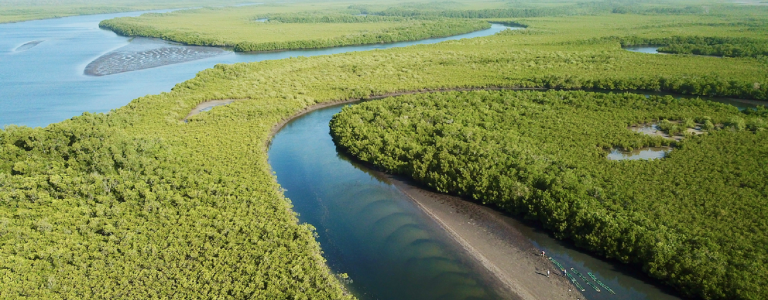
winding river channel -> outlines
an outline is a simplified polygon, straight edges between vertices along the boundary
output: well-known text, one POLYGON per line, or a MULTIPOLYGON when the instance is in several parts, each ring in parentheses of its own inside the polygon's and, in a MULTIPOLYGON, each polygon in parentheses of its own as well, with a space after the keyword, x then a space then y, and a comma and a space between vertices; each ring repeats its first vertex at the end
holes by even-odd
MULTIPOLYGON (((493 275, 478 262, 389 178, 356 163, 337 151, 330 137, 328 123, 332 116, 341 110, 341 104, 310 112, 287 123, 274 137, 269 152, 270 163, 301 221, 317 227, 318 239, 333 272, 349 273, 348 288, 361 299, 487 299, 512 298, 493 275)), ((98 21, 115 17, 140 15, 129 13, 83 16, 0 25, 0 92, 3 96, 0 108, 0 126, 10 125, 45 126, 86 112, 105 112, 124 105, 137 97, 169 91, 176 84, 194 77, 197 72, 220 63, 248 62, 390 48, 491 35, 508 27, 494 24, 490 29, 452 37, 381 45, 341 47, 328 49, 249 54, 236 53, 215 48, 183 50, 183 46, 159 40, 122 37, 98 28, 98 21), (91 65, 100 59, 116 65, 91 65), (178 55, 199 55, 193 59, 178 55), (127 63, 144 67, 126 67, 127 63), (160 64, 154 56, 160 56, 160 64)), ((568 268, 576 268, 585 274, 590 272, 615 291, 616 296, 587 289, 580 297, 590 299, 678 299, 657 286, 640 272, 617 263, 603 261, 552 238, 541 230, 500 214, 503 221, 523 235, 526 241, 559 261, 568 268)), ((535 270, 519 270, 536 276, 535 270)))
POLYGON ((0 111, 0 126, 12 124, 36 127, 58 122, 86 112, 105 112, 125 105, 135 98, 168 91, 175 85, 192 78, 200 71, 216 65, 282 59, 301 56, 312 56, 436 43, 443 41, 492 35, 509 27, 495 24, 488 29, 450 37, 396 43, 263 53, 238 53, 211 47, 188 47, 156 39, 124 37, 98 27, 100 21, 117 17, 136 16, 144 12, 92 15, 4 24, 0 24, 0 92, 2 104, 0 111), (124 65, 115 65, 122 61, 124 65))

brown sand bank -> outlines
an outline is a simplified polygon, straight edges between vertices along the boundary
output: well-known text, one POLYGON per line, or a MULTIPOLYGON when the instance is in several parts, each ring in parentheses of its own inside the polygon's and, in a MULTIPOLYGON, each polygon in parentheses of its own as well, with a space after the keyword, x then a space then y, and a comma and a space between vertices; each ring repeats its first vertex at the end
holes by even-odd
POLYGON ((382 175, 388 177, 392 183, 412 199, 417 205, 440 225, 476 259, 510 290, 523 299, 586 299, 583 295, 575 289, 567 279, 559 274, 554 266, 544 257, 540 256, 540 251, 518 230, 509 224, 504 215, 490 208, 453 196, 432 192, 421 188, 406 179, 390 175, 382 175), (550 277, 545 276, 548 269, 551 273, 550 277))

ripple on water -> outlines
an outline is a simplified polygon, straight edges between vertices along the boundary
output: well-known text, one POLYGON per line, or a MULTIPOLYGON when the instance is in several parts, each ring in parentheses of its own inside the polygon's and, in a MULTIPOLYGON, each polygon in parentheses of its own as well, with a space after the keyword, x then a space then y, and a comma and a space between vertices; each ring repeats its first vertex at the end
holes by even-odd
POLYGON ((339 154, 329 134, 329 123, 332 116, 340 111, 341 105, 311 112, 288 123, 273 139, 269 155, 270 163, 301 221, 312 224, 315 228, 326 259, 335 272, 348 273, 352 281, 348 286, 359 299, 505 299, 506 291, 502 289, 502 284, 478 263, 436 223, 402 192, 375 173, 370 173, 339 154))

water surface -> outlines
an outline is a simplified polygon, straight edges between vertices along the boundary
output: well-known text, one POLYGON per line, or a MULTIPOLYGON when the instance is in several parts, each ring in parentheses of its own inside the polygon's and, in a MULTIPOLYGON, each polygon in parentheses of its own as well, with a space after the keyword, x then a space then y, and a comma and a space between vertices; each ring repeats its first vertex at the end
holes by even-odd
MULTIPOLYGON (((479 266, 400 190, 365 167, 354 163, 343 154, 338 152, 330 136, 329 120, 342 109, 337 106, 311 112, 288 123, 274 138, 269 151, 269 161, 286 195, 292 202, 300 220, 316 227, 325 258, 334 272, 348 273, 353 281, 349 288, 362 299, 449 299, 497 299, 496 282, 479 266)), ((619 263, 610 263, 594 257, 561 241, 556 240, 543 231, 509 217, 504 217, 505 221, 517 229, 532 243, 560 262, 569 270, 573 267, 586 276, 589 271, 615 291, 616 295, 594 291, 579 278, 579 283, 587 289, 583 294, 588 299, 680 300, 657 285, 640 271, 619 263)), ((533 270, 519 270, 534 275, 533 270)))
POLYGON ((336 272, 349 274, 353 282, 348 286, 360 299, 497 299, 501 297, 494 287, 497 283, 478 265, 426 215, 405 195, 383 178, 378 178, 361 167, 353 164, 338 153, 329 133, 329 122, 332 116, 341 110, 341 105, 309 113, 289 123, 274 137, 269 153, 269 161, 287 197, 291 199, 300 221, 312 224, 317 230, 318 238, 330 267, 336 272))
POLYGON ((624 47, 622 48, 628 51, 650 54, 660 54, 660 52, 658 52, 659 46, 634 46, 630 47, 624 47))
MULTIPOLYGON (((11 124, 31 126, 44 126, 88 112, 105 112, 123 106, 138 97, 170 91, 173 86, 194 77, 196 73, 220 63, 226 64, 281 59, 292 57, 323 55, 434 43, 450 40, 491 35, 509 27, 495 24, 489 29, 450 37, 400 43, 342 47, 324 49, 248 54, 229 51, 210 57, 193 53, 186 53, 200 58, 189 62, 184 54, 170 60, 150 49, 165 49, 167 55, 180 54, 184 49, 167 50, 180 47, 176 44, 156 39, 135 39, 119 36, 112 32, 98 27, 100 21, 117 17, 138 16, 144 12, 126 13, 92 15, 4 24, 0 24, 0 92, 2 104, 0 108, 0 127, 11 124), (100 57, 115 54, 109 61, 110 67, 100 69, 106 76, 85 76, 86 66, 100 57), (122 49, 146 49, 132 52, 139 55, 144 51, 145 60, 122 57, 122 49), (16 50, 32 41, 44 41, 22 51, 16 50), (120 60, 127 63, 133 61, 133 66, 119 65, 120 60), (109 70, 123 70, 116 74, 109 70), (163 61, 176 63, 162 65, 163 61)), ((209 48, 216 52, 221 49, 209 48)), ((153 11, 166 12, 171 10, 153 11)))
POLYGON ((660 159, 665 157, 673 149, 670 147, 642 147, 644 148, 635 149, 631 151, 627 151, 619 148, 614 148, 607 156, 608 159, 613 160, 645 160, 660 159))
POLYGON ((585 290, 582 294, 589 300, 608 300, 612 299, 631 300, 682 300, 678 297, 673 295, 669 289, 660 286, 637 268, 614 262, 609 262, 595 257, 568 243, 554 239, 545 231, 540 228, 525 224, 516 219, 505 217, 505 221, 523 234, 537 247, 546 251, 547 256, 551 256, 558 261, 570 272, 570 268, 574 268, 588 278, 587 272, 591 272, 602 282, 616 292, 615 296, 605 291, 597 292, 585 284, 581 278, 574 276, 585 290))

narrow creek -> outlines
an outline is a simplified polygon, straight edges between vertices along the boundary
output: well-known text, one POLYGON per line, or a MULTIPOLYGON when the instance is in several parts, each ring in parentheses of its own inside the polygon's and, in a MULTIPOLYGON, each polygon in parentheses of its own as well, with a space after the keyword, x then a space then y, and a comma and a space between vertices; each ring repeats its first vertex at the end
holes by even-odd
POLYGON ((301 221, 311 224, 317 229, 318 238, 330 267, 336 272, 348 273, 352 282, 348 285, 355 295, 362 299, 497 299, 501 297, 494 287, 493 280, 466 256, 442 231, 401 192, 385 180, 352 163, 338 152, 329 134, 328 123, 333 115, 340 111, 340 105, 311 112, 286 124, 274 138, 269 151, 270 163, 301 221))

